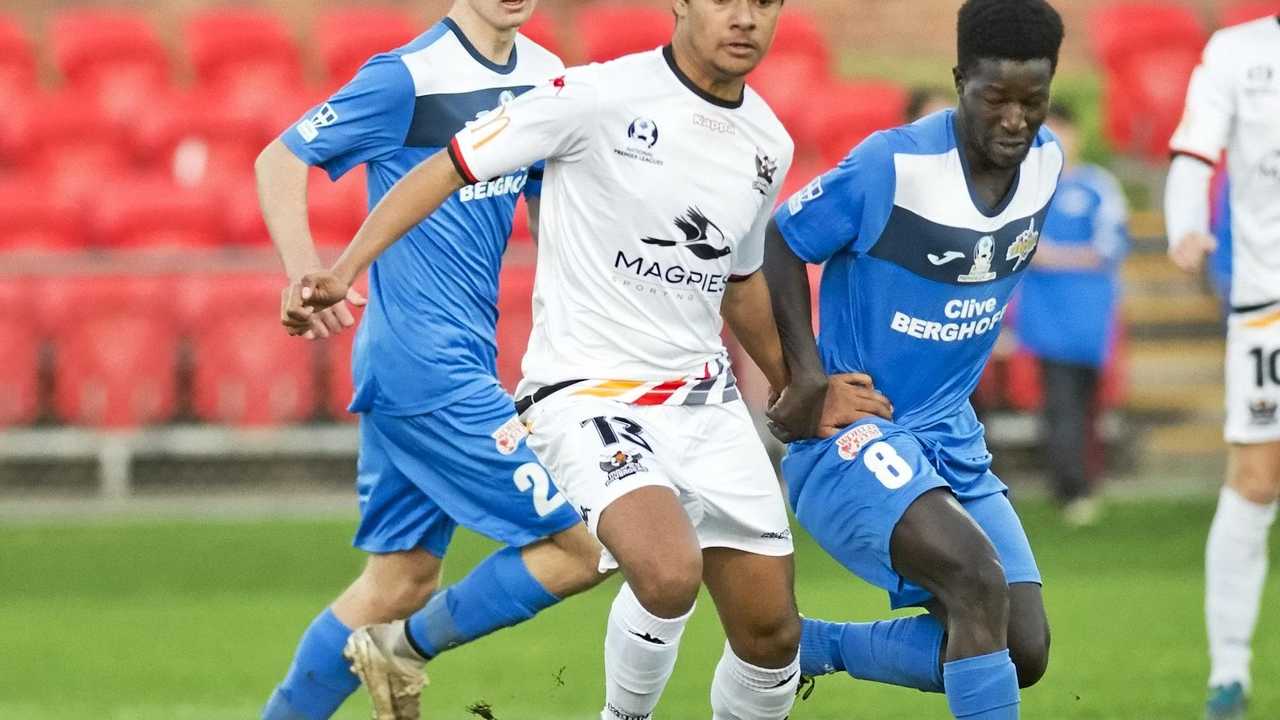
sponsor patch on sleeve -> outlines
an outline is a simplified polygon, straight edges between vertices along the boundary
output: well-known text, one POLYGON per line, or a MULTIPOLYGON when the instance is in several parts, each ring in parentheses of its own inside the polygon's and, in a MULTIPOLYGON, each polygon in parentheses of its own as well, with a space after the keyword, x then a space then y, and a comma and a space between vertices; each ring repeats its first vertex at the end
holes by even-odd
POLYGON ((528 436, 529 432, 527 428, 518 417, 513 417, 491 434, 495 442, 496 449, 503 455, 512 455, 518 448, 521 440, 528 436))
POLYGON ((837 439, 836 445, 839 456, 844 460, 850 461, 856 458, 861 449, 872 441, 881 438, 883 434, 879 426, 869 423, 856 426, 848 430, 837 439))

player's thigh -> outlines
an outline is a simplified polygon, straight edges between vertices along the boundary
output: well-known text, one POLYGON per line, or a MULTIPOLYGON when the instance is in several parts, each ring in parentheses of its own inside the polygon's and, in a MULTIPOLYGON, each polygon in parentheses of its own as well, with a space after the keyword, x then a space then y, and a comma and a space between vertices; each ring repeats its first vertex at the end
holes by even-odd
POLYGON ((836 437, 825 440, 793 444, 782 466, 796 518, 831 556, 861 578, 894 594, 902 590, 906 581, 895 568, 890 551, 890 540, 895 528, 913 502, 929 491, 947 487, 947 483, 931 466, 917 440, 890 423, 874 420, 855 425, 836 437))
POLYGON ((764 556, 780 557, 792 555, 794 549, 782 486, 745 403, 737 401, 718 405, 667 408, 673 415, 672 422, 685 430, 685 443, 673 472, 676 485, 687 497, 686 505, 702 548, 728 548, 764 556))
POLYGON ((389 440, 388 453, 396 467, 457 523, 508 545, 520 547, 564 531, 580 521, 577 514, 525 442, 527 431, 516 416, 513 401, 496 386, 431 413, 407 417, 372 415, 375 426, 389 440))
POLYGON ((891 534, 891 556, 894 567, 903 577, 940 599, 950 614, 971 610, 969 606, 982 603, 986 595, 995 592, 1003 594, 1007 582, 994 545, 980 526, 948 489, 934 489, 918 497, 905 511, 891 534))
POLYGON ((1280 493, 1280 441, 1250 444, 1233 444, 1229 445, 1226 484, 1249 501, 1259 504, 1265 504, 1275 501, 1280 493))
POLYGON ((360 521, 352 545, 372 555, 369 563, 375 563, 378 556, 421 550, 439 558, 443 558, 457 525, 440 506, 420 487, 401 471, 392 458, 392 441, 381 433, 371 415, 363 414, 359 426, 360 444, 357 462, 357 477, 356 486, 360 511, 360 521))
MULTIPOLYGON (((1021 583, 1042 584, 1042 579, 1035 556, 1024 528, 1006 493, 994 492, 978 498, 963 498, 960 502, 965 511, 980 527, 995 549, 1009 585, 1021 583)), ((990 475, 990 481, 982 484, 991 487, 1004 486, 990 475)))
POLYGON ((663 458, 671 454, 670 439, 665 430, 650 422, 651 408, 641 408, 601 399, 553 395, 528 409, 524 417, 531 430, 528 445, 556 478, 556 482, 585 521, 589 530, 598 535, 598 525, 604 512, 620 498, 643 487, 658 486, 676 492, 663 458))
POLYGON ((794 572, 793 555, 765 556, 729 548, 715 547, 704 550, 703 578, 715 604, 729 644, 737 656, 750 663, 767 667, 783 667, 793 659, 799 642, 800 624, 794 596, 794 572))

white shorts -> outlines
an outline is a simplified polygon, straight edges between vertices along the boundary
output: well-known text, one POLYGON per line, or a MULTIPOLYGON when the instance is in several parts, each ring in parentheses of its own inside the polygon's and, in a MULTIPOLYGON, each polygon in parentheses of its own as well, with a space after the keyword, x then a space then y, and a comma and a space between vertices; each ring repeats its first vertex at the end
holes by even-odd
POLYGON ((1229 443, 1254 444, 1280 440, 1280 333, 1280 306, 1273 305, 1250 313, 1233 313, 1228 319, 1226 359, 1226 417, 1224 436, 1229 443))
MULTIPOLYGON (((767 556, 785 556, 794 552, 782 488, 747 409, 741 401, 717 405, 685 406, 636 406, 605 399, 574 396, 563 390, 533 405, 523 417, 531 432, 526 442, 556 479, 556 484, 582 516, 593 535, 601 514, 613 501, 643 486, 663 486, 675 492, 694 526, 702 548, 724 547, 767 556)), ((600 564, 603 571, 617 566, 607 551, 600 564)))

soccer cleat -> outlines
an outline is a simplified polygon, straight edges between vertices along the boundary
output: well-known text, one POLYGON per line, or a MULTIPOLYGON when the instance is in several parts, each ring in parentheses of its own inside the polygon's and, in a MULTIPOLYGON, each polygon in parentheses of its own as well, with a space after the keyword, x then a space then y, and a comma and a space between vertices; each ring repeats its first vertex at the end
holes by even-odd
POLYGON ((1246 716, 1247 700, 1243 687, 1240 682, 1236 682, 1229 685, 1212 687, 1210 691, 1210 697, 1206 704, 1205 720, 1244 720, 1246 716))
POLYGON ((345 646, 344 655, 351 663, 351 671, 358 676, 372 698, 373 720, 418 720, 420 716, 420 698, 423 687, 428 683, 424 670, 425 662, 410 646, 406 637, 405 621, 401 620, 390 623, 361 627, 352 633, 345 646))

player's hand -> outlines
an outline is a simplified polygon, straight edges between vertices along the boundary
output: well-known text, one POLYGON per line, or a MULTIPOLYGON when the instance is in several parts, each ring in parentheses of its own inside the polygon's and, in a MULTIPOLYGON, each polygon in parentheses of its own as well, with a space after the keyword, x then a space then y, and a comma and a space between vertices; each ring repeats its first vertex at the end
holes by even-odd
POLYGON ((766 414, 770 431, 779 441, 786 443, 816 437, 821 420, 829 383, 827 377, 821 373, 809 376, 792 378, 790 384, 779 393, 771 391, 769 405, 766 414))
POLYGON ((1191 232, 1184 235, 1169 247, 1169 255, 1175 265, 1184 271, 1194 273, 1200 270, 1205 257, 1217 248, 1217 240, 1211 235, 1199 232, 1191 232))
POLYGON ((834 436, 850 425, 872 416, 877 416, 887 420, 893 420, 893 408, 890 400, 875 388, 871 377, 863 373, 848 373, 831 376, 817 432, 817 437, 826 438, 834 436))
POLYGON ((304 276, 284 289, 282 293, 281 321, 291 335, 301 335, 310 339, 329 337, 356 323, 346 303, 359 307, 367 304, 365 298, 330 271, 317 271, 304 276))

